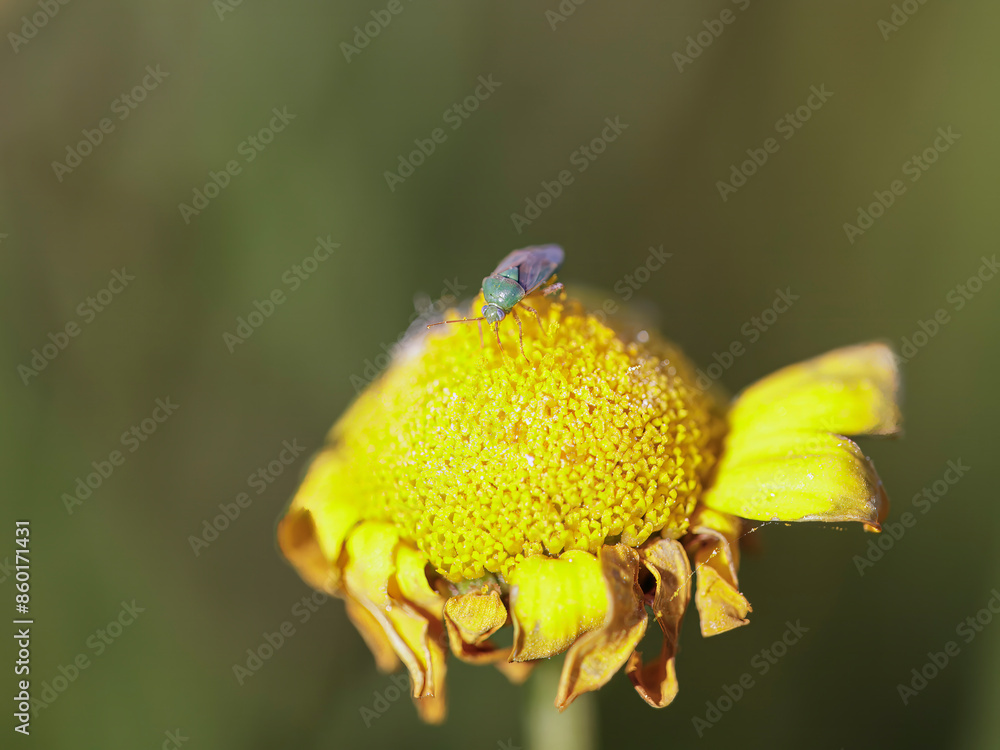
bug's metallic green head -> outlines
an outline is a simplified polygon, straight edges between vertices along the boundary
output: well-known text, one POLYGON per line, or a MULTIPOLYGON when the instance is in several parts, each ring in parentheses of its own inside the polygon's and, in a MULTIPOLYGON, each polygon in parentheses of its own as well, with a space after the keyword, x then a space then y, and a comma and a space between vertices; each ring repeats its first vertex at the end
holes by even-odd
POLYGON ((484 305, 481 311, 483 316, 489 323, 496 324, 502 321, 506 315, 506 311, 498 305, 489 302, 488 304, 484 305))

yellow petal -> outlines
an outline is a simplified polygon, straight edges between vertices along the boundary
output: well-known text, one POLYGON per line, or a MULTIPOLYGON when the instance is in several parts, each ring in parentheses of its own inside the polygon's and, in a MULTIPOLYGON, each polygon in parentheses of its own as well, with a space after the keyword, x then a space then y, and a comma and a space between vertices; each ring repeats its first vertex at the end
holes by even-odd
POLYGON ((743 535, 743 521, 739 517, 710 509, 700 504, 692 515, 689 535, 692 540, 688 547, 689 554, 700 547, 707 546, 713 548, 713 554, 707 556, 708 563, 728 582, 735 587, 739 584, 737 576, 739 565, 739 542, 743 535))
POLYGON ((389 583, 396 573, 395 554, 399 539, 399 533, 392 524, 379 522, 365 522, 355 528, 346 541, 348 560, 345 567, 344 582, 349 592, 360 600, 366 601, 379 610, 375 617, 392 607, 388 591, 389 583))
POLYGON ((736 543, 741 537, 743 533, 743 522, 739 517, 729 514, 718 512, 699 503, 690 519, 690 530, 697 533, 701 529, 706 528, 721 534, 731 542, 735 568, 733 574, 738 568, 738 556, 739 548, 736 543))
POLYGON ((337 491, 337 476, 342 467, 342 459, 337 458, 333 450, 326 450, 314 459, 301 486, 296 493, 285 516, 279 525, 279 541, 282 551, 308 583, 322 590, 333 591, 339 584, 340 570, 338 562, 346 537, 361 518, 360 510, 352 503, 343 501, 337 491))
POLYGON ((710 565, 705 564, 713 551, 713 547, 703 547, 696 554, 695 563, 700 566, 697 573, 696 604, 699 614, 701 632, 704 638, 719 634, 750 623, 746 616, 751 609, 749 603, 739 590, 721 575, 718 570, 710 565))
POLYGON ((640 652, 635 651, 630 658, 626 670, 640 696, 653 707, 661 708, 671 703, 677 695, 678 687, 675 662, 681 622, 691 594, 691 573, 687 553, 681 544, 675 540, 663 539, 648 545, 639 551, 641 561, 654 577, 655 585, 651 607, 663 633, 663 644, 660 655, 656 660, 644 665, 640 652))
POLYGON ((338 589, 341 572, 336 560, 330 560, 321 546, 312 513, 306 509, 289 510, 279 523, 277 533, 279 547, 286 558, 296 569, 304 580, 315 588, 332 594, 338 589))
POLYGON ((366 608, 350 597, 346 597, 345 602, 347 615, 358 631, 374 656, 378 670, 388 673, 395 671, 400 663, 383 627, 366 608))
POLYGON ((510 661, 526 661, 549 657, 562 652, 581 635, 601 625, 608 607, 601 562, 594 555, 581 551, 568 551, 558 559, 541 556, 533 556, 520 561, 508 577, 510 585, 510 614, 514 624, 514 643, 510 661))
POLYGON ((858 446, 847 438, 803 432, 789 432, 769 436, 762 448, 735 449, 731 457, 725 452, 713 485, 703 496, 704 505, 715 510, 753 520, 772 521, 825 521, 830 522, 859 521, 877 529, 888 502, 877 474, 858 446))
POLYGON ((445 606, 444 619, 452 652, 459 658, 472 663, 479 663, 506 659, 509 655, 510 649, 499 649, 487 639, 507 622, 507 613, 497 589, 484 586, 482 590, 455 596, 449 599, 445 606))
POLYGON ((446 651, 442 648, 434 648, 431 652, 431 662, 429 668, 429 676, 428 687, 421 696, 415 696, 413 700, 422 721, 431 724, 442 724, 447 716, 447 709, 445 685, 446 661, 446 651))
POLYGON ((759 464, 772 463, 804 456, 828 457, 841 455, 847 450, 863 460, 863 454, 853 441, 843 436, 830 433, 807 430, 787 430, 763 434, 733 432, 727 437, 723 461, 719 464, 724 465, 726 470, 742 467, 750 468, 759 464))
POLYGON ((600 558, 608 605, 607 612, 601 627, 585 634, 572 645, 565 658, 555 705, 562 710, 583 693, 599 689, 624 665, 644 635, 647 624, 643 594, 638 584, 639 558, 635 550, 623 544, 601 548, 600 558))
MULTIPOLYGON (((390 590, 401 590, 397 577, 397 549, 400 545, 399 534, 392 524, 366 521, 354 529, 346 541, 347 560, 343 580, 346 593, 369 612, 382 629, 396 654, 410 672, 414 698, 444 696, 444 647, 443 626, 434 616, 408 601, 392 597, 390 590)), ((426 704, 430 716, 443 715, 443 704, 433 701, 426 704)), ((406 564, 412 566, 415 558, 411 556, 406 564)), ((406 585, 419 587, 412 581, 406 585)))
POLYGON ((746 389, 735 401, 728 418, 733 433, 749 430, 757 433, 793 429, 808 429, 848 435, 895 434, 900 428, 900 414, 897 401, 899 378, 895 358, 890 348, 882 343, 875 342, 835 350, 815 358, 783 368, 746 389))
POLYGON ((698 610, 702 635, 706 637, 722 633, 749 623, 746 617, 752 608, 738 588, 737 572, 739 560, 739 537, 741 533, 741 523, 738 518, 702 507, 697 510, 692 519, 691 535, 688 550, 694 562, 697 579, 695 601, 698 610))
POLYGON ((426 573, 428 561, 426 555, 408 544, 400 542, 396 554, 396 570, 395 579, 399 592, 398 597, 424 610, 437 619, 442 618, 446 597, 431 588, 426 573))

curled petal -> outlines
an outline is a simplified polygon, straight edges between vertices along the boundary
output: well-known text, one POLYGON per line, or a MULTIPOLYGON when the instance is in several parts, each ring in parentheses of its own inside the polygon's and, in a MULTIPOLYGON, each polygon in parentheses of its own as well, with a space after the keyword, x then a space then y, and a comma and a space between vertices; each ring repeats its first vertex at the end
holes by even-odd
POLYGON ((375 657, 377 668, 381 671, 388 673, 396 670, 399 665, 399 660, 382 626, 367 609, 350 597, 346 597, 345 602, 347 615, 356 628, 375 657))
POLYGON ((278 537, 280 548, 306 581, 318 589, 332 593, 339 587, 341 572, 339 560, 346 537, 361 518, 360 510, 352 503, 338 500, 337 479, 343 463, 331 449, 320 454, 313 460, 302 484, 291 502, 288 512, 279 524, 278 537))
POLYGON ((746 616, 751 610, 750 604, 737 588, 732 584, 713 567, 705 562, 706 556, 711 554, 712 547, 702 547, 695 556, 695 563, 700 566, 697 575, 696 604, 699 614, 702 636, 707 637, 719 634, 749 624, 746 616))
POLYGON ((509 649, 499 649, 489 641, 489 637, 507 622, 507 611, 503 604, 498 590, 485 586, 482 590, 452 597, 446 601, 444 612, 444 619, 452 652, 459 658, 474 663, 493 661, 509 657, 509 649))
POLYGON ((510 613, 514 626, 514 641, 510 661, 527 661, 549 657, 562 652, 583 634, 601 625, 608 607, 601 562, 593 555, 580 551, 568 551, 557 559, 539 555, 521 560, 507 578, 510 585, 510 613))
POLYGON ((899 432, 901 419, 898 405, 899 375, 893 351, 883 343, 874 342, 834 350, 818 357, 786 367, 764 378, 745 390, 735 401, 729 415, 729 422, 733 432, 753 431, 757 433, 788 430, 809 430, 847 435, 889 435, 899 432))
POLYGON ((390 523, 366 522, 355 528, 346 541, 347 560, 344 572, 344 586, 348 595, 367 611, 382 629, 393 650, 409 671, 414 698, 437 697, 438 701, 428 701, 423 709, 430 717, 443 716, 444 650, 442 626, 436 615, 427 612, 442 607, 429 599, 413 602, 392 595, 405 590, 416 592, 418 600, 431 591, 425 580, 422 587, 416 579, 415 569, 424 570, 417 552, 400 543, 398 532, 390 523), (402 583, 397 577, 400 558, 405 574, 402 583), (402 558, 396 553, 402 549, 402 558))
POLYGON ((536 663, 531 661, 509 661, 512 647, 497 647, 489 638, 510 619, 496 586, 484 586, 482 590, 452 597, 445 604, 444 619, 452 652, 459 658, 470 663, 491 663, 514 684, 522 684, 530 675, 536 663))
POLYGON ((715 482, 706 492, 702 502, 709 508, 748 519, 766 521, 824 521, 831 522, 858 521, 877 529, 889 504, 880 480, 871 463, 854 442, 842 436, 808 432, 786 432, 770 435, 755 446, 734 432, 732 453, 727 452, 720 463, 715 482))
POLYGON ((739 547, 737 543, 743 534, 743 523, 740 517, 719 512, 700 504, 699 504, 692 515, 690 521, 690 531, 696 534, 705 529, 723 535, 730 543, 734 567, 733 573, 735 582, 735 574, 738 569, 739 554, 739 547))
POLYGON ((622 667, 644 635, 647 624, 643 595, 638 583, 639 559, 635 550, 623 544, 604 546, 599 553, 607 600, 607 612, 600 627, 580 637, 566 653, 555 706, 562 710, 582 693, 599 689, 622 667))
POLYGON ((397 548, 395 581, 398 588, 397 598, 401 599, 424 610, 437 620, 442 617, 446 597, 431 588, 426 573, 428 561, 426 555, 408 544, 401 542, 397 548))
POLYGON ((396 549, 399 542, 399 533, 392 524, 377 522, 365 522, 357 527, 347 539, 346 546, 348 557, 345 567, 344 579, 348 592, 366 606, 377 617, 390 609, 392 602, 389 595, 389 585, 396 573, 396 549))
POLYGON ((313 515, 308 509, 290 510, 278 524, 277 536, 280 549, 305 581, 318 590, 333 593, 338 589, 341 572, 339 565, 328 557, 320 544, 313 515))
POLYGON ((741 525, 738 518, 701 507, 693 517, 689 548, 695 567, 697 578, 695 601, 698 610, 702 635, 706 637, 722 633, 749 623, 745 616, 753 609, 739 590, 737 576, 739 548, 738 542, 741 525))
POLYGON ((430 674, 432 677, 430 681, 430 690, 425 690, 423 695, 414 697, 413 700, 420 717, 424 722, 431 724, 441 724, 447 716, 447 707, 445 686, 446 660, 446 651, 442 648, 436 648, 431 650, 430 674))
POLYGON ((675 661, 681 622, 691 594, 691 572, 687 554, 682 545, 675 540, 661 539, 642 548, 639 552, 641 561, 654 577, 655 587, 652 596, 651 607, 663 633, 663 644, 660 655, 656 660, 644 665, 640 652, 636 651, 630 656, 626 670, 640 696, 653 707, 661 708, 671 703, 678 693, 675 661))

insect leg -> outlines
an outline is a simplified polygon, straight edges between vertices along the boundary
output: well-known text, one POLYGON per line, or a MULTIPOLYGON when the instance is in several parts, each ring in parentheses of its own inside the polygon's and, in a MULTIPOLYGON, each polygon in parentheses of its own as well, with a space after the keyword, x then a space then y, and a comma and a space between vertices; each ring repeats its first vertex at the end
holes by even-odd
POLYGON ((517 314, 516 309, 511 308, 511 312, 514 318, 518 325, 519 331, 519 336, 520 348, 522 355, 525 359, 530 365, 530 361, 527 357, 524 351, 523 344, 523 330, 521 322, 519 317, 517 314))
POLYGON ((499 335, 499 323, 495 323, 495 330, 498 346, 502 356, 504 352, 501 341, 499 335))
POLYGON ((483 339, 483 335, 481 325, 481 320, 477 321, 478 325, 479 335, 480 340, 481 348, 482 349, 484 345, 483 339))
POLYGON ((542 290, 542 294, 547 296, 548 295, 563 289, 563 285, 561 282, 557 282, 547 287, 542 290))
POLYGON ((523 307, 534 315, 539 326, 544 335, 546 332, 544 327, 542 324, 538 311, 532 307, 522 302, 521 304, 523 307))

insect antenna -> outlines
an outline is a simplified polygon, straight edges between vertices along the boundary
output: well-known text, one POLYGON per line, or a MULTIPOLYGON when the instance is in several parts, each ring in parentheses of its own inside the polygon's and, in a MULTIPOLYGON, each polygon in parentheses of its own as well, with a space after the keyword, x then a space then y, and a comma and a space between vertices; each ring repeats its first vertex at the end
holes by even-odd
POLYGON ((450 323, 473 322, 478 322, 481 349, 483 345, 483 339, 481 321, 485 319, 484 315, 479 317, 468 319, 458 319, 441 321, 426 325, 428 329, 435 326, 450 323))
POLYGON ((448 320, 440 321, 435 323, 429 324, 425 327, 430 328, 439 325, 451 323, 472 322, 477 322, 485 319, 484 315, 479 317, 468 319, 460 319, 448 320))

